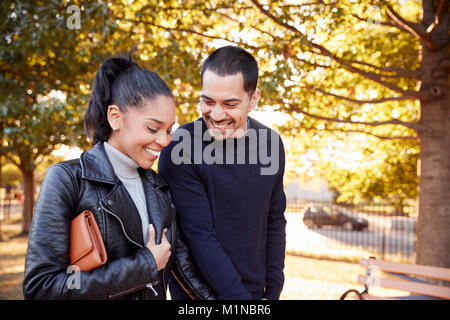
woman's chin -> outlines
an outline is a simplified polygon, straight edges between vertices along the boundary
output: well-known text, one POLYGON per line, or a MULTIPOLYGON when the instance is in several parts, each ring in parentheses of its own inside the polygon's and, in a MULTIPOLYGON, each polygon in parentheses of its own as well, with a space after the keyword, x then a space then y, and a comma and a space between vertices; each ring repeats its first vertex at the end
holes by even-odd
POLYGON ((148 160, 144 161, 141 161, 139 164, 140 167, 146 170, 151 169, 154 163, 154 160, 148 160))

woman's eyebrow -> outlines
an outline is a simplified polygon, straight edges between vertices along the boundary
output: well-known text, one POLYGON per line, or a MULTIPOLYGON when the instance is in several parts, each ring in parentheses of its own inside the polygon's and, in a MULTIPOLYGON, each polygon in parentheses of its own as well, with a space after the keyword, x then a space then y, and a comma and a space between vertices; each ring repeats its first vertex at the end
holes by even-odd
POLYGON ((150 120, 154 121, 159 124, 164 124, 164 122, 155 118, 147 117, 145 117, 144 120, 150 120))
MULTIPOLYGON (((159 124, 164 124, 164 122, 155 118, 147 117, 145 117, 144 120, 150 120, 154 121, 159 124)), ((171 128, 174 124, 175 125, 176 122, 174 122, 170 125, 171 128)))

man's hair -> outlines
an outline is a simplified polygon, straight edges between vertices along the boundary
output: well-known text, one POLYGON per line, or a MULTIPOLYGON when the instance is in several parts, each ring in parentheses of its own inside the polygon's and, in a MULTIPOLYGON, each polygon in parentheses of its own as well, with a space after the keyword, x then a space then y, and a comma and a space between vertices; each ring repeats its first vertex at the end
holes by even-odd
POLYGON ((243 76, 244 82, 244 90, 251 96, 256 89, 258 78, 258 66, 254 57, 249 53, 243 49, 235 46, 225 46, 216 50, 208 56, 203 65, 201 73, 202 86, 203 84, 203 76, 206 71, 209 70, 220 76, 234 75, 240 72, 243 76))

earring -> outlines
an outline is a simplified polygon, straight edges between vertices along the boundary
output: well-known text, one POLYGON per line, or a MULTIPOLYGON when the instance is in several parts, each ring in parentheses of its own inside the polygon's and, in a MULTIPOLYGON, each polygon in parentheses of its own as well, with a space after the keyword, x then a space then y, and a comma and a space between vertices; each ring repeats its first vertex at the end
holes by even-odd
POLYGON ((114 131, 118 130, 118 128, 114 127, 112 127, 113 132, 114 131))

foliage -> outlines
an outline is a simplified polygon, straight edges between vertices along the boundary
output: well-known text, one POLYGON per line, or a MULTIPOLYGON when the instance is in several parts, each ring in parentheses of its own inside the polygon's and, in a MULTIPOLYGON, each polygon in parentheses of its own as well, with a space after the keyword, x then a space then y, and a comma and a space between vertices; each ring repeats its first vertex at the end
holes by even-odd
POLYGON ((407 19, 419 20, 421 12, 421 2, 417 0, 389 1, 302 1, 298 2, 242 0, 238 1, 217 0, 205 2, 187 1, 63 1, 48 1, 3 1, 0 17, 4 22, 0 34, 0 95, 4 134, 2 147, 18 165, 26 159, 17 160, 17 155, 27 155, 27 166, 34 166, 60 144, 88 146, 82 127, 82 115, 86 106, 93 76, 101 61, 106 57, 128 51, 134 44, 139 48, 135 57, 142 65, 160 74, 173 90, 178 106, 178 122, 182 124, 199 116, 197 105, 201 85, 200 68, 206 56, 216 48, 226 44, 234 44, 244 47, 256 57, 260 67, 261 109, 288 113, 292 121, 281 125, 282 132, 295 148, 288 148, 290 174, 306 172, 305 154, 318 153, 313 171, 326 177, 346 202, 379 197, 391 200, 417 196, 417 160, 418 148, 415 129, 419 111, 417 86, 420 43, 415 37, 401 29, 385 16, 394 9, 407 19), (341 151, 353 148, 365 165, 351 171, 323 155, 329 145, 340 145, 341 151), (67 29, 67 7, 72 4, 81 7, 81 29, 67 29), (65 101, 50 97, 56 93, 67 96, 65 101))

